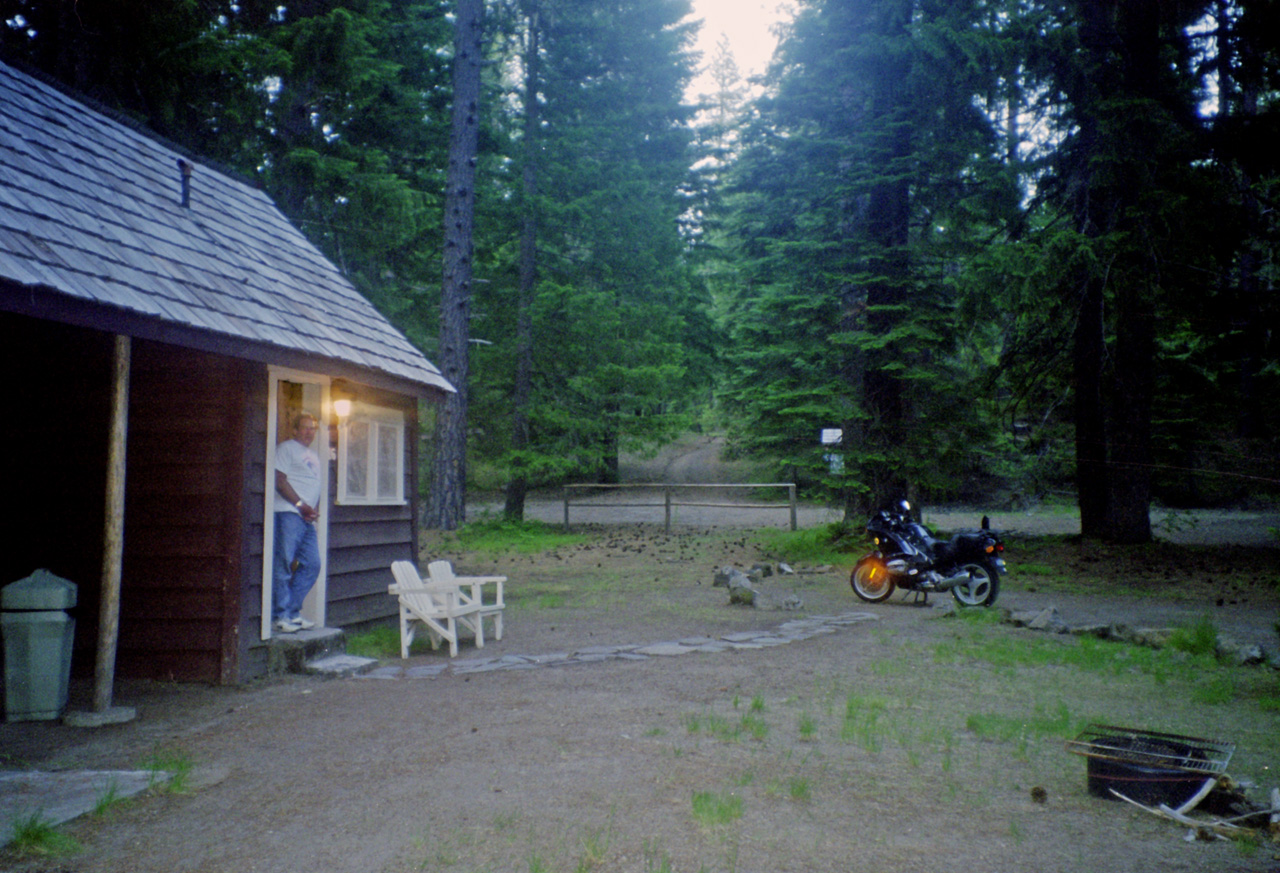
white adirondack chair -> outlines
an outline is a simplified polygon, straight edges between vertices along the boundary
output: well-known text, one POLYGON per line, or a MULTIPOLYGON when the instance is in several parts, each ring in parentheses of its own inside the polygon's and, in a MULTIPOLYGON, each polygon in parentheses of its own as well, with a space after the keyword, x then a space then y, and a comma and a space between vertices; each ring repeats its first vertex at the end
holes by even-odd
POLYGON ((416 631, 416 622, 425 626, 433 649, 438 648, 440 641, 445 639, 449 644, 450 657, 456 657, 458 650, 458 624, 470 629, 474 633, 477 648, 483 648, 484 640, 479 598, 453 582, 433 579, 424 582, 413 564, 408 561, 397 561, 390 566, 396 582, 388 588, 389 593, 398 598, 400 623, 401 657, 406 659, 416 631))
POLYGON ((504 586, 507 576, 455 576, 452 565, 447 561, 442 560, 428 563, 428 576, 430 584, 441 583, 453 583, 461 589, 470 589, 463 594, 464 601, 477 607, 477 611, 481 621, 485 618, 492 619, 494 631, 493 639, 501 641, 503 632, 504 586), (492 584, 495 588, 495 599, 486 602, 483 597, 483 585, 492 584))

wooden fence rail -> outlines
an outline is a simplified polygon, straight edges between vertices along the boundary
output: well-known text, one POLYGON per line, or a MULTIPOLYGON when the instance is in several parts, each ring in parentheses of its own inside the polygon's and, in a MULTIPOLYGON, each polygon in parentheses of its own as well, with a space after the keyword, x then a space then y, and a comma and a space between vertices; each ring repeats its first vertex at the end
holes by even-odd
POLYGON ((623 484, 573 484, 564 486, 564 525, 566 532, 570 526, 570 508, 575 493, 597 490, 625 491, 629 489, 650 491, 659 490, 663 491, 663 501, 642 503, 629 502, 593 503, 588 504, 578 501, 577 506, 588 505, 594 507, 630 508, 641 507, 664 507, 665 532, 670 533, 672 513, 672 507, 706 507, 740 509, 789 509, 791 531, 797 530, 797 506, 796 485, 792 483, 744 483, 738 484, 708 483, 683 483, 679 484, 659 483, 627 483, 623 484), (788 503, 752 503, 696 502, 673 500, 673 493, 682 489, 774 489, 787 488, 788 503))

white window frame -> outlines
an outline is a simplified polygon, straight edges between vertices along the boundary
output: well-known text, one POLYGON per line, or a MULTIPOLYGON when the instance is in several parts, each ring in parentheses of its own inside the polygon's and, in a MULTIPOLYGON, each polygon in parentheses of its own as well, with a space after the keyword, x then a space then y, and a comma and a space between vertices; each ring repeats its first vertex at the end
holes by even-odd
POLYGON ((404 494, 406 429, 405 413, 401 410, 356 403, 350 415, 340 422, 338 438, 337 503, 343 505, 373 506, 378 505, 405 506, 407 502, 404 494), (356 423, 367 424, 370 428, 370 435, 365 449, 366 485, 374 493, 354 494, 348 490, 348 465, 352 448, 350 426, 356 423), (381 471, 378 449, 382 433, 388 429, 394 431, 396 447, 394 454, 396 467, 394 479, 395 493, 390 496, 378 496, 377 489, 381 471))

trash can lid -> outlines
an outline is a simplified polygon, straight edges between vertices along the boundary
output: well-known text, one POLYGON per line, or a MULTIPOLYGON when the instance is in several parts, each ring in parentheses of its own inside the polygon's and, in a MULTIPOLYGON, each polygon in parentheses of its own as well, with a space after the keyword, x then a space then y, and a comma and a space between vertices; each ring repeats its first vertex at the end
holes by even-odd
POLYGON ((29 576, 0 588, 0 609, 27 610, 54 610, 75 607, 77 598, 77 587, 74 583, 57 576, 47 569, 39 569, 29 576))

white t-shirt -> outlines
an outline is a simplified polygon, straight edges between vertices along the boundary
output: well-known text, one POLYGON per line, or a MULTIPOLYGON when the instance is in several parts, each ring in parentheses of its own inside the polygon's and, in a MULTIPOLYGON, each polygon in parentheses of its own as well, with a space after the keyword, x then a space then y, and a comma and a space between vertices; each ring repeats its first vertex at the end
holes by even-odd
MULTIPOLYGON (((321 494, 321 465, 315 452, 293 439, 289 439, 279 444, 276 449, 275 462, 276 471, 284 473, 295 492, 308 506, 317 507, 321 494)), ((275 494, 274 511, 300 513, 297 507, 291 503, 277 490, 275 494)))

